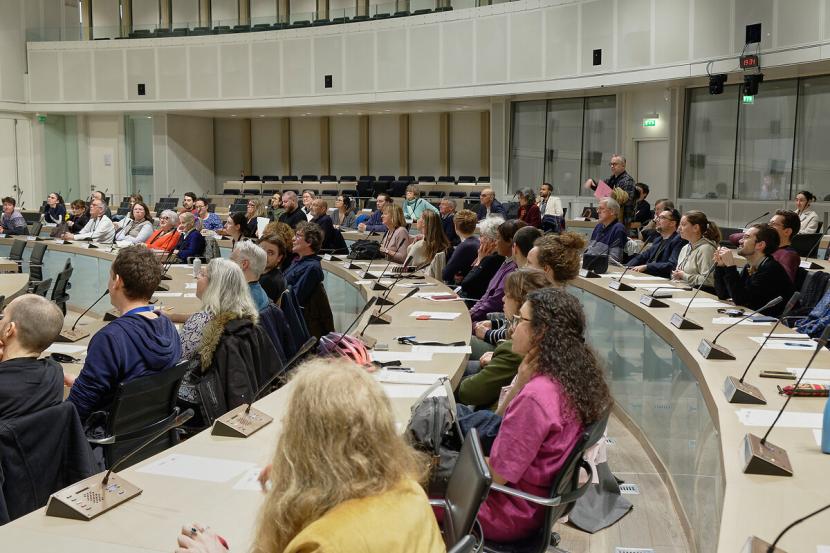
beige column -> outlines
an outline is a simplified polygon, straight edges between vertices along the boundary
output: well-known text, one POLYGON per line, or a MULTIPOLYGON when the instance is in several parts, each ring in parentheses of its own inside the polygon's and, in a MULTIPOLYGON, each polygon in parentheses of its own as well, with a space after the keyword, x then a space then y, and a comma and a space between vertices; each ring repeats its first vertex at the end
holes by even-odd
POLYGON ((281 119, 281 153, 283 174, 290 175, 291 173, 291 144, 290 121, 290 117, 285 117, 281 119))
POLYGON ((359 149, 360 171, 362 175, 370 175, 369 158, 369 116, 365 115, 359 117, 359 149))
POLYGON ((399 148, 400 170, 399 175, 409 175, 409 161, 410 157, 409 148, 409 114, 402 114, 399 118, 399 148))
POLYGON ((159 2, 159 28, 170 29, 172 25, 172 13, 171 4, 170 0, 163 0, 159 2))
POLYGON ((331 175, 330 138, 330 117, 325 116, 320 119, 321 125, 321 169, 323 175, 331 175))
POLYGON ((357 0, 356 15, 361 16, 371 16, 369 8, 370 5, 369 0, 357 0))
POLYGON ((120 0, 120 37, 127 37, 132 30, 132 0, 120 0))
POLYGON ((290 7, 290 0, 277 0, 277 10, 278 22, 289 24, 291 12, 290 7))
POLYGON ((481 150, 480 157, 480 170, 479 175, 484 176, 482 175, 490 176, 490 111, 485 111, 481 112, 480 131, 481 150))
POLYGON ((315 19, 329 19, 330 13, 329 0, 316 0, 316 12, 315 19))
POLYGON ((199 0, 199 26, 204 27, 212 27, 211 0, 199 0))
POLYGON ((443 175, 449 175, 449 113, 440 113, 439 145, 441 173, 443 175))
POLYGON ((251 19, 250 0, 238 0, 238 25, 250 25, 251 19))
POLYGON ((82 34, 83 40, 91 40, 94 38, 93 33, 93 26, 94 24, 92 16, 92 0, 82 0, 80 6, 82 13, 83 25, 82 34))

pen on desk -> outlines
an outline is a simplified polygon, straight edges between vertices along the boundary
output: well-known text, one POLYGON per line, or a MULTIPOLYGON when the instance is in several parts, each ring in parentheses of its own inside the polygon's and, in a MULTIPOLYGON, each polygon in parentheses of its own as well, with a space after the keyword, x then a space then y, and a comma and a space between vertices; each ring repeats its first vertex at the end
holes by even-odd
POLYGON ((800 343, 796 342, 784 342, 785 347, 786 346, 795 347, 799 347, 810 348, 814 347, 813 344, 800 343))
POLYGON ((387 370, 393 371, 408 372, 410 373, 414 371, 412 369, 408 367, 392 366, 388 366, 384 368, 387 370))

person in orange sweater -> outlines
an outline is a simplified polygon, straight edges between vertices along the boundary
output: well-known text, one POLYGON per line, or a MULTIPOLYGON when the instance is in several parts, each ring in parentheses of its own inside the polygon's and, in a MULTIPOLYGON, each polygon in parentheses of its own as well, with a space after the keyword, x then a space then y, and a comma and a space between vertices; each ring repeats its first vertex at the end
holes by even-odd
POLYGON ((152 233, 145 243, 147 247, 153 250, 161 252, 172 252, 177 246, 182 235, 176 230, 179 223, 179 218, 177 214, 171 210, 165 210, 161 213, 160 220, 160 227, 152 233))

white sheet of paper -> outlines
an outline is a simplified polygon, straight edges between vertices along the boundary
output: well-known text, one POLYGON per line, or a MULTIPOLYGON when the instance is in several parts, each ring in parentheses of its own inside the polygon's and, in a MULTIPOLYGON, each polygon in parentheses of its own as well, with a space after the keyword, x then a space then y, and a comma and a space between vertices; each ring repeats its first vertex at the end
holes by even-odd
POLYGON ((379 382, 393 384, 406 384, 431 385, 439 379, 447 375, 439 373, 412 373, 400 371, 391 371, 386 369, 374 373, 375 377, 379 382))
MULTIPOLYGON (((830 380, 830 369, 811 368, 807 370, 807 374, 803 377, 807 380, 830 380)), ((804 372, 804 368, 787 368, 786 370, 798 377, 804 372)))
POLYGON ((184 294, 180 292, 155 292, 152 297, 180 297, 184 294))
POLYGON ((461 313, 445 312, 419 311, 415 311, 410 314, 411 318, 412 317, 428 316, 431 320, 453 320, 459 317, 461 313))
POLYGON ((413 352, 429 352, 433 354, 438 353, 449 353, 468 354, 472 353, 471 346, 442 346, 420 345, 415 345, 411 347, 413 352))
MULTIPOLYGON (((646 281, 667 281, 669 280, 662 277, 649 275, 632 274, 633 275, 629 273, 622 277, 626 279, 646 281)), ((614 275, 607 275, 616 278, 618 278, 614 275)))
POLYGON ((183 297, 188 298, 195 298, 197 297, 196 293, 185 293, 184 292, 183 297))
POLYGON ((43 353, 59 353, 63 354, 72 355, 81 353, 85 353, 87 349, 87 345, 74 345, 70 344, 52 343, 43 353))
POLYGON ((142 473, 213 482, 227 482, 245 471, 254 467, 253 463, 182 454, 170 454, 155 461, 137 470, 142 473))
POLYGON ((188 282, 190 283, 185 283, 185 289, 196 289, 196 282, 188 282))
POLYGON ((817 548, 816 553, 830 553, 830 545, 817 545, 817 548))
MULTIPOLYGON (((822 429, 812 429, 813 431, 814 437, 818 446, 821 447, 822 433, 822 429)), ((828 553, 830 553, 830 549, 828 549, 828 553)))
POLYGON ((797 341, 811 340, 810 336, 806 334, 794 333, 771 333, 766 332, 761 335, 765 337, 769 335, 771 339, 781 339, 797 341))
POLYGON ((461 301, 461 298, 457 297, 448 298, 440 296, 448 296, 449 294, 442 292, 419 292, 413 295, 417 297, 425 299, 432 301, 440 302, 455 301, 461 301))
POLYGON ((668 301, 681 305, 685 307, 691 303, 691 308, 725 308, 734 307, 729 304, 710 298, 675 298, 668 301))
POLYGON ((259 492, 262 489, 258 480, 258 477, 261 471, 262 467, 254 467, 247 470, 239 480, 234 484, 233 488, 234 490, 255 491, 259 492))
MULTIPOLYGON (((792 350, 809 352, 816 348, 815 342, 796 339, 790 342, 786 340, 768 340, 764 346, 764 349, 781 350, 792 350)), ((764 337, 751 336, 750 339, 759 345, 764 342, 764 337)))
POLYGON ((400 288, 410 288, 430 286, 434 286, 437 284, 433 283, 427 283, 405 283, 397 285, 400 288))
MULTIPOLYGON (((776 425, 776 428, 821 428, 823 415, 822 413, 790 412, 785 411, 781 416, 776 425)), ((735 412, 741 423, 747 426, 770 427, 778 412, 777 410, 757 409, 740 409, 735 412)))
POLYGON ((192 265, 184 264, 172 264, 168 266, 169 268, 182 270, 182 269, 191 271, 191 273, 193 269, 192 265))
MULTIPOLYGON (((717 317, 712 319, 713 324, 723 325, 727 325, 734 324, 736 318, 730 317, 717 317)), ((738 326, 768 326, 774 323, 768 322, 754 322, 749 319, 745 319, 738 324, 738 326)))
POLYGON ((405 361, 432 361, 432 352, 398 351, 370 351, 371 361, 383 362, 396 361, 394 360, 405 361))
MULTIPOLYGON (((382 388, 389 398, 419 398, 429 387, 429 385, 397 384, 382 384, 382 388)), ((439 387, 429 396, 445 396, 445 391, 443 387, 439 387)))

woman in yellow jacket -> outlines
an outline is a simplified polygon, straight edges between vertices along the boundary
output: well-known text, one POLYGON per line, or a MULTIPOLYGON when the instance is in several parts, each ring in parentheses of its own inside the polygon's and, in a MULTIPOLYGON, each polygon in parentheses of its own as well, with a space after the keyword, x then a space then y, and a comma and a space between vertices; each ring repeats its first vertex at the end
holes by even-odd
MULTIPOLYGON (((445 545, 426 495, 417 481, 425 476, 425 459, 408 445, 396 430, 389 401, 379 385, 366 371, 350 361, 331 361, 313 360, 300 369, 292 384, 293 392, 286 409, 281 432, 271 466, 263 471, 262 480, 270 480, 272 486, 262 507, 251 551, 261 553, 444 553, 445 545)), ((183 527, 176 553, 228 553, 223 540, 211 530, 198 524, 183 527)))

